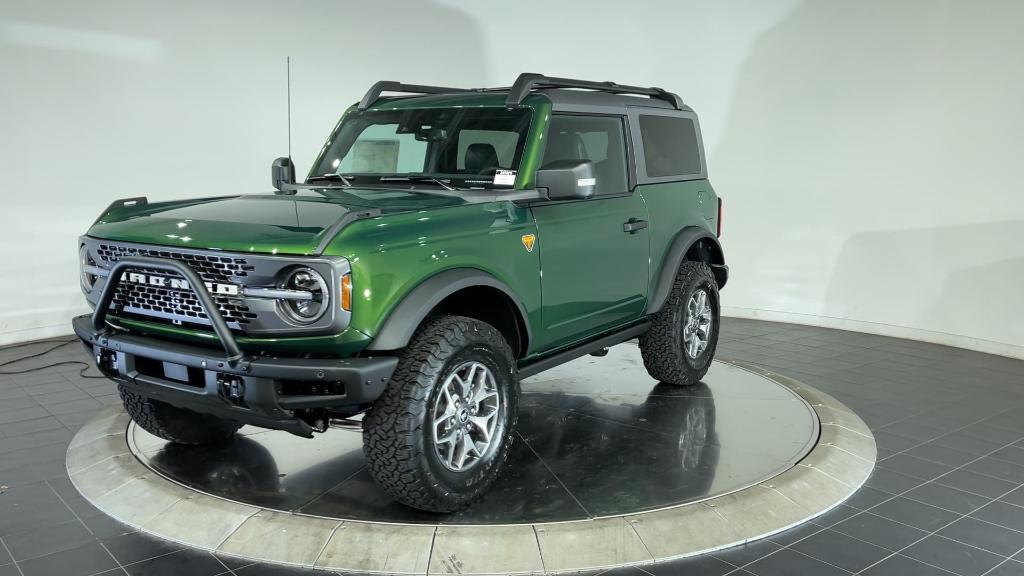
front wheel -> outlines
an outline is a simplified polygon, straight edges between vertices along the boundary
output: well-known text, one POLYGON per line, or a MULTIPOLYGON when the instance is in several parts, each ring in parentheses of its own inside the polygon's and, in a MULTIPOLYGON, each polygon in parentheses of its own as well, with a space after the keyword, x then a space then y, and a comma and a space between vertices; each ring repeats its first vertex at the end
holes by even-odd
POLYGON ((483 494, 497 477, 509 454, 517 413, 518 384, 513 374, 513 358, 510 346, 494 327, 474 319, 447 315, 430 321, 420 328, 402 354, 395 372, 385 392, 374 404, 363 420, 364 450, 370 472, 376 484, 392 498, 412 507, 435 512, 452 512, 467 506, 483 494))
POLYGON ((702 262, 684 261, 677 275, 671 292, 663 308, 654 316, 650 330, 639 339, 641 353, 648 373, 659 381, 676 385, 694 385, 708 372, 717 345, 720 321, 719 295, 716 281, 708 265, 702 262))

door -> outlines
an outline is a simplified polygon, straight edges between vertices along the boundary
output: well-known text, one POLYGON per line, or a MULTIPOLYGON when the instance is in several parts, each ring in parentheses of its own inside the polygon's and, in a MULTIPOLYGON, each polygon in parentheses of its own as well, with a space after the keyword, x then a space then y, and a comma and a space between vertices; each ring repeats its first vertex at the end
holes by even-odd
POLYGON ((642 197, 629 191, 624 119, 617 116, 553 115, 550 122, 543 165, 556 160, 589 160, 595 164, 596 189, 591 199, 540 204, 532 207, 538 230, 537 243, 540 252, 544 334, 537 335, 539 348, 549 350, 573 343, 638 318, 643 313, 648 289, 649 259, 648 214, 642 197))

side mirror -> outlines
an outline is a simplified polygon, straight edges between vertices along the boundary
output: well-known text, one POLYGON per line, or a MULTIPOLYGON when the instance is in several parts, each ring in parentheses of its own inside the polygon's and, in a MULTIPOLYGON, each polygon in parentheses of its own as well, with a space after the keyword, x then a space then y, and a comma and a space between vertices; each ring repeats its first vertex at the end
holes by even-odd
POLYGON ((295 184, 295 168, 290 158, 286 157, 279 157, 272 162, 272 183, 275 189, 281 191, 285 191, 285 184, 295 184))
POLYGON ((596 186, 596 180, 593 163, 586 160, 561 160, 550 162, 536 172, 536 187, 545 189, 548 200, 561 200, 584 199, 590 198, 594 194, 596 186))

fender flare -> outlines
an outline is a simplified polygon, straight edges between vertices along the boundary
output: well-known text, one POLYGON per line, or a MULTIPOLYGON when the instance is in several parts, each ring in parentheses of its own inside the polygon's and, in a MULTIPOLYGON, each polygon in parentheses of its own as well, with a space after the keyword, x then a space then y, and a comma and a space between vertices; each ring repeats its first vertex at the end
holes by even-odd
POLYGON ((701 240, 708 240, 713 245, 711 267, 720 290, 725 286, 728 276, 728 268, 725 264, 722 249, 717 237, 711 232, 704 228, 696 226, 688 226, 679 231, 673 239, 664 257, 656 282, 652 288, 646 311, 647 314, 653 314, 658 312, 667 300, 679 269, 687 253, 694 244, 701 240))
POLYGON ((447 297, 462 289, 479 286, 484 286, 494 288, 504 293, 515 306, 520 317, 517 321, 517 325, 524 327, 522 349, 527 350, 532 337, 526 309, 508 286, 489 274, 478 269, 466 268, 457 268, 443 271, 428 278, 412 289, 389 314, 367 349, 376 351, 395 350, 405 347, 417 329, 430 312, 447 297))

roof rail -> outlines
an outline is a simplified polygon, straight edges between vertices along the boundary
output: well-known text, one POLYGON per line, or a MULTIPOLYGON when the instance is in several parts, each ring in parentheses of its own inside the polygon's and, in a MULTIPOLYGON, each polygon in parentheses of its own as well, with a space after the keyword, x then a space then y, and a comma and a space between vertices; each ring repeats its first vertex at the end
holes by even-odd
POLYGON ((395 81, 378 81, 368 90, 358 105, 358 110, 365 110, 376 102, 383 92, 395 92, 415 94, 439 94, 468 92, 472 90, 461 88, 456 88, 420 85, 405 84, 395 81))
POLYGON ((669 102, 676 109, 682 110, 684 106, 681 98, 677 95, 660 88, 653 87, 649 88, 623 85, 608 81, 604 82, 597 82, 545 76, 541 74, 531 73, 522 73, 517 78, 510 90, 505 105, 510 108, 519 106, 524 98, 535 88, 579 88, 618 94, 631 94, 644 95, 669 102))

